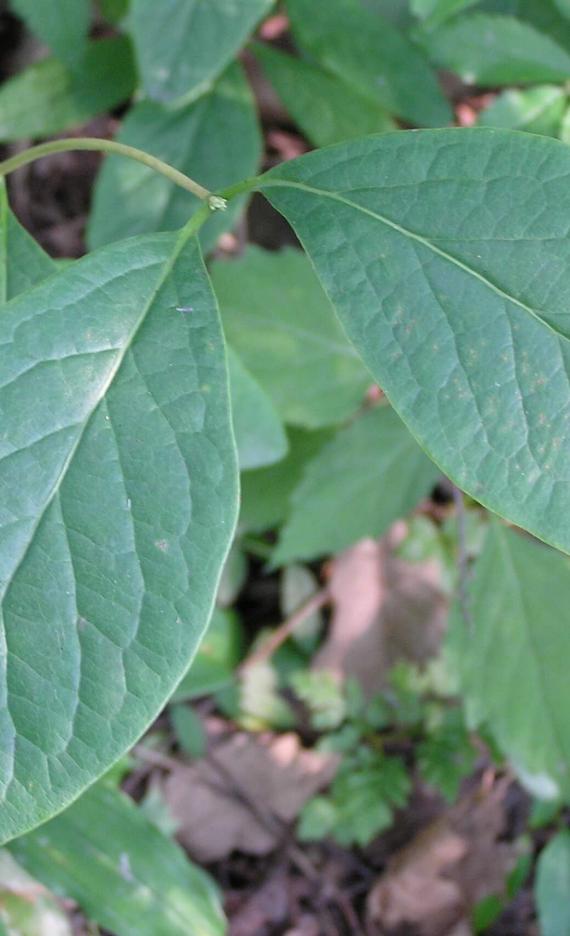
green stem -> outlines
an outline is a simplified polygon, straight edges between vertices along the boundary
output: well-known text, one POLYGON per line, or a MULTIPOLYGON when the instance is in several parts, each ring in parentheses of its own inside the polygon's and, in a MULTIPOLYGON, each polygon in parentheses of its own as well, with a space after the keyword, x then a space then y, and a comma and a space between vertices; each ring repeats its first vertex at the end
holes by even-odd
POLYGON ((77 150, 102 152, 126 156, 143 164, 168 178, 170 181, 208 203, 209 207, 213 210, 225 207, 221 199, 181 172, 159 159, 145 152, 125 144, 105 139, 91 138, 69 138, 40 144, 30 148, 0 163, 0 177, 3 177, 15 170, 38 159, 53 154, 77 150))

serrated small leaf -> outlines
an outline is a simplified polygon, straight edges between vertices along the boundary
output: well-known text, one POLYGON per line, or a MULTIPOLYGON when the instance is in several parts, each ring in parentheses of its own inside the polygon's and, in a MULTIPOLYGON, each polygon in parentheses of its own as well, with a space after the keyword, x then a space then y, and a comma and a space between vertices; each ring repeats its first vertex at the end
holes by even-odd
POLYGON ((395 129, 395 122, 380 105, 351 87, 338 77, 311 63, 279 51, 272 46, 257 44, 253 51, 286 108, 309 141, 318 147, 375 132, 395 129))
POLYGON ((241 470, 253 470, 278 462, 287 455, 288 446, 287 439, 283 425, 271 400, 264 390, 243 364, 239 356, 232 348, 227 347, 232 407, 232 416, 238 454, 238 461, 241 470))
POLYGON ((128 748, 161 708, 189 663, 207 623, 233 529, 236 506, 236 466, 230 427, 223 342, 214 300, 195 239, 166 234, 128 241, 92 254, 6 305, 0 316, 0 409, 2 429, 0 472, 0 591, 3 640, 0 721, 3 743, 0 764, 0 840, 12 838, 61 810, 128 748), (179 314, 175 307, 190 304, 196 309, 192 317, 179 314))
POLYGON ((476 13, 471 15, 460 17, 425 38, 425 46, 431 58, 439 65, 456 72, 467 82, 491 87, 504 84, 566 81, 570 76, 570 54, 547 35, 542 33, 529 24, 513 17, 476 13))
POLYGON ((541 936, 567 936, 570 932, 570 832, 564 828, 554 836, 542 851, 538 860, 535 887, 535 893, 541 936))
POLYGON ((0 140, 4 142, 17 141, 25 137, 40 138, 60 133, 82 124, 96 116, 114 108, 130 97, 136 86, 136 75, 130 43, 124 36, 89 43, 81 69, 73 73, 58 60, 50 58, 31 65, 24 71, 0 85, 0 140))
POLYGON ((211 274, 228 340, 240 355, 245 365, 269 395, 281 416, 287 423, 313 428, 340 423, 360 406, 371 381, 370 376, 344 335, 331 306, 306 258, 299 250, 288 249, 275 253, 250 246, 239 260, 213 263, 211 274))
POLYGON ((71 67, 79 66, 87 48, 87 36, 90 22, 91 8, 90 0, 28 0, 10 0, 10 4, 15 13, 22 17, 33 32, 50 47, 56 56, 71 67))
POLYGON ((553 545, 570 552, 570 317, 567 310, 570 293, 570 149, 560 142, 535 135, 480 128, 388 134, 343 144, 304 156, 271 171, 257 183, 292 224, 306 248, 352 342, 398 412, 424 448, 448 476, 482 503, 553 545))
POLYGON ((156 828, 128 797, 101 782, 84 794, 74 805, 40 829, 13 842, 8 849, 23 867, 58 893, 76 902, 91 919, 118 936, 224 936, 226 926, 216 885, 208 875, 190 862, 180 847, 156 828))
POLYGON ((226 68, 264 15, 270 10, 274 0, 172 0, 157 3, 156 0, 133 0, 129 20, 130 29, 137 53, 144 90, 150 99, 160 102, 195 97, 226 68))
POLYGON ((272 560, 278 564, 338 552, 362 538, 381 536, 394 520, 406 515, 437 481, 438 470, 422 451, 399 418, 390 407, 372 409, 348 427, 339 431, 306 467, 301 482, 292 494, 290 515, 282 531, 272 560))
POLYGON ((509 89, 496 96, 490 105, 480 113, 477 121, 478 125, 519 130, 558 137, 560 133, 562 121, 567 105, 567 95, 563 88, 553 85, 545 85, 523 90, 509 89))
POLYGON ((451 647, 452 656, 460 675, 461 688, 472 724, 487 723, 502 750, 512 759, 526 783, 538 789, 540 785, 553 796, 570 794, 570 691, 567 662, 570 651, 570 632, 566 623, 570 602, 570 560, 495 523, 491 527, 483 552, 476 565, 469 597, 469 616, 472 621, 471 633, 456 608, 451 647))
POLYGON ((436 77, 421 51, 397 28, 375 10, 368 7, 359 0, 330 0, 316 5, 312 0, 287 0, 287 7, 295 39, 304 50, 322 66, 342 79, 390 113, 420 126, 442 126, 451 121, 450 108, 439 87, 436 77))
MULTIPOLYGON (((191 104, 173 109, 148 101, 138 102, 129 112, 117 137, 118 141, 141 149, 162 159, 214 191, 255 173, 261 156, 261 139, 253 98, 241 66, 235 62, 220 78, 209 92, 191 104)), ((88 241, 91 249, 136 234, 179 229, 197 209, 200 203, 198 199, 144 165, 118 156, 109 156, 103 165, 95 187, 93 209, 88 226, 88 241)), ((204 250, 210 249, 223 231, 232 227, 245 204, 242 197, 229 205, 227 210, 216 213, 199 235, 204 250)))

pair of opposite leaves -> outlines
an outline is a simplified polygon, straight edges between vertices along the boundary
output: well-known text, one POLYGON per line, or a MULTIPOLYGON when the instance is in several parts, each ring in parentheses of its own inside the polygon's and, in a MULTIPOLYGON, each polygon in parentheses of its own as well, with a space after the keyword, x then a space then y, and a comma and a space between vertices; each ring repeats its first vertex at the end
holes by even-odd
MULTIPOLYGON (((103 248, 12 299, 0 316, 0 840, 13 838, 62 809, 132 744, 158 712, 189 665, 208 621, 220 573, 234 530, 238 496, 223 339, 214 298, 196 240, 187 232, 140 237, 103 248)), ((570 358, 570 150, 555 141, 501 130, 395 132, 320 150, 273 170, 254 183, 296 230, 352 342, 414 435, 447 475, 481 502, 553 544, 569 552, 570 358)), ((4 220, 5 296, 9 298, 46 275, 46 261, 9 218, 4 220)))

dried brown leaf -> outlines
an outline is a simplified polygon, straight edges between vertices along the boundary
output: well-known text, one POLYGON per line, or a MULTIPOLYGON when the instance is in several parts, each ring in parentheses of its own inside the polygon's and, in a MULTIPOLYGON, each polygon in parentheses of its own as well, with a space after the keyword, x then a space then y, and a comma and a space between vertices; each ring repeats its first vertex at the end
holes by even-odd
POLYGON ((332 597, 333 613, 329 636, 314 661, 314 668, 331 671, 339 676, 357 677, 367 695, 377 692, 386 673, 397 660, 404 659, 420 663, 437 653, 443 635, 447 613, 447 603, 440 585, 440 572, 436 562, 409 563, 397 557, 393 551, 405 532, 405 524, 397 523, 382 541, 363 540, 337 557, 331 564, 330 591, 332 597))
POLYGON ((283 833, 283 825, 294 820, 307 800, 331 781, 337 762, 336 757, 301 748, 298 736, 292 733, 274 736, 237 733, 218 744, 208 758, 190 766, 182 766, 170 774, 164 784, 164 796, 178 824, 178 836, 193 856, 202 862, 223 858, 234 850, 259 855, 269 853, 278 845, 283 833))

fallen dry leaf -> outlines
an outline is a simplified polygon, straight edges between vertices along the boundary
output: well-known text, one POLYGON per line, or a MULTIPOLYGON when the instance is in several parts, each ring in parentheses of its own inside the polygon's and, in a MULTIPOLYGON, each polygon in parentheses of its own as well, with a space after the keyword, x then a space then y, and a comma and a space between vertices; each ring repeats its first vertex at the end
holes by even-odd
POLYGON ((297 817, 305 802, 332 779, 338 762, 336 756, 303 749, 296 734, 290 733, 277 736, 248 734, 240 732, 219 743, 208 757, 190 766, 182 766, 170 774, 164 783, 164 796, 178 825, 178 837, 194 857, 202 861, 217 860, 236 850, 259 855, 269 853, 278 845, 283 832, 282 823, 290 823, 297 817))
POLYGON ((358 679, 367 696, 378 691, 388 670, 400 658, 420 663, 437 653, 444 632, 447 615, 447 602, 440 584, 440 572, 436 562, 409 563, 395 556, 394 550, 405 533, 405 524, 397 523, 382 541, 363 540, 335 558, 331 564, 329 589, 332 597, 333 614, 328 637, 314 661, 314 668, 331 671, 339 676, 351 676, 358 679))
POLYGON ((470 932, 467 922, 470 910, 484 897, 503 892, 506 877, 516 858, 515 845, 500 841, 505 822, 504 795, 507 787, 501 782, 488 795, 471 794, 420 833, 390 861, 387 869, 369 894, 367 910, 371 931, 385 936, 403 926, 412 927, 413 936, 458 936, 470 932))

